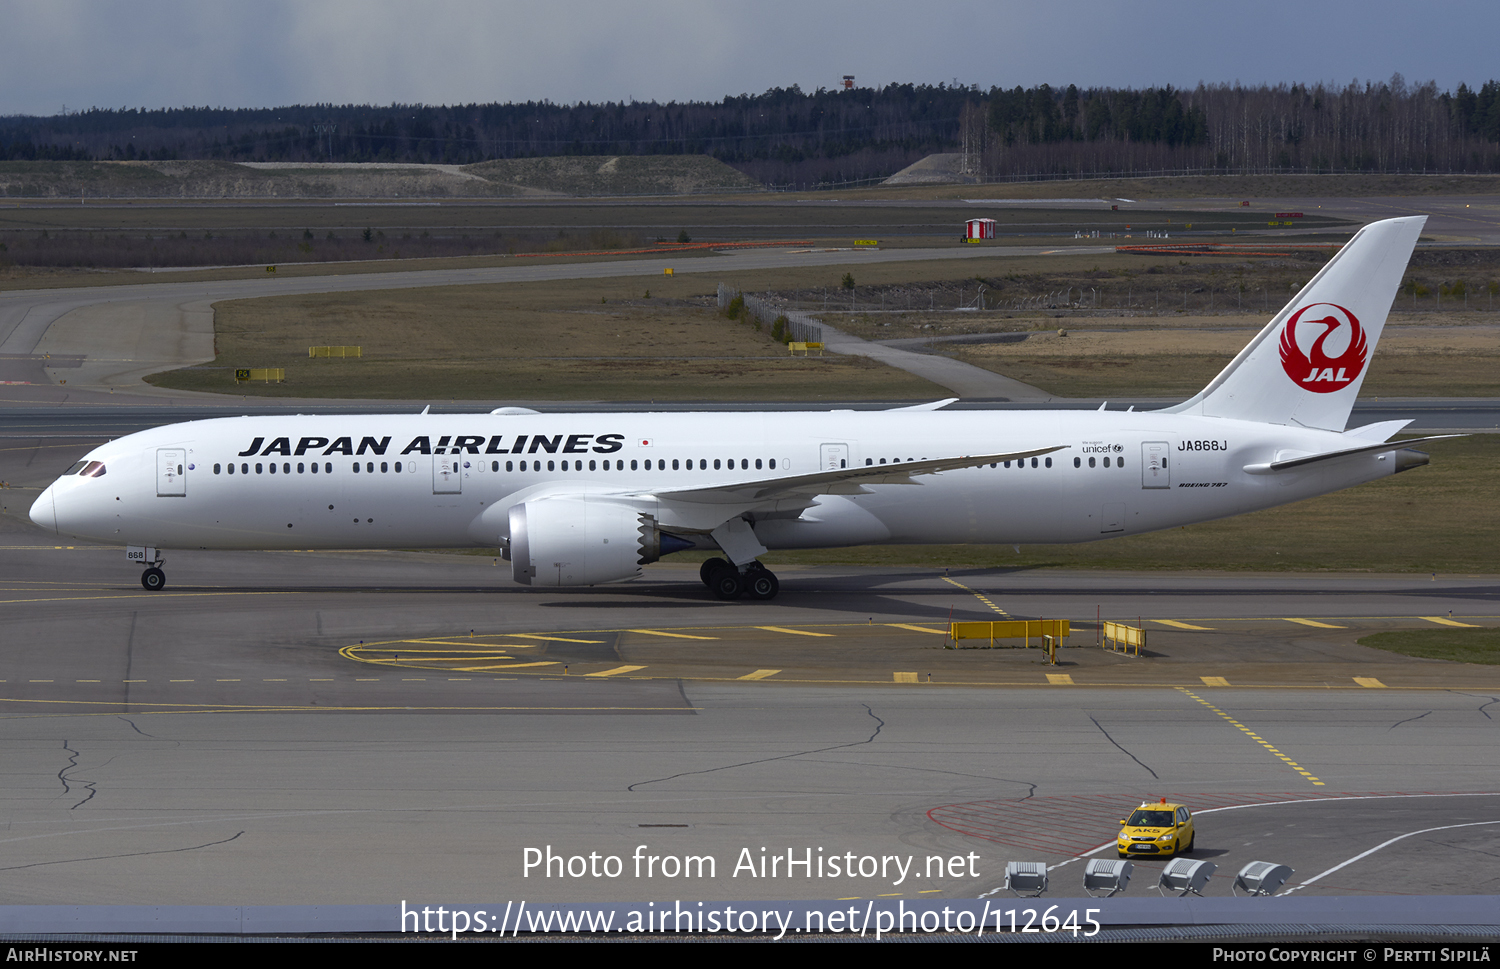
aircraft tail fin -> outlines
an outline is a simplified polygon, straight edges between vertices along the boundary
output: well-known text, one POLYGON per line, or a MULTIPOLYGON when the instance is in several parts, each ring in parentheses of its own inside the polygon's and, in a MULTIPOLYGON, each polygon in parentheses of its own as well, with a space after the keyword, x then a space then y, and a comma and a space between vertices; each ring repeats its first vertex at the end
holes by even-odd
POLYGON ((1196 397, 1164 410, 1171 412, 1343 431, 1408 263, 1427 217, 1421 216, 1379 221, 1363 227, 1196 397))

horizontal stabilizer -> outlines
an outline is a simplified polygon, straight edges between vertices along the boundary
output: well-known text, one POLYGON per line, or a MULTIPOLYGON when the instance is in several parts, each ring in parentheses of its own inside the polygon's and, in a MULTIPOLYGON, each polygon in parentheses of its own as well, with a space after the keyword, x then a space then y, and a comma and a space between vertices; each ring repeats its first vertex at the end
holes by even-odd
POLYGON ((1459 434, 1450 434, 1414 439, 1388 442, 1304 456, 1273 462, 1245 465, 1242 470, 1250 474, 1272 474, 1286 471, 1316 463, 1361 454, 1403 450, 1413 446, 1430 442, 1467 436, 1459 434))

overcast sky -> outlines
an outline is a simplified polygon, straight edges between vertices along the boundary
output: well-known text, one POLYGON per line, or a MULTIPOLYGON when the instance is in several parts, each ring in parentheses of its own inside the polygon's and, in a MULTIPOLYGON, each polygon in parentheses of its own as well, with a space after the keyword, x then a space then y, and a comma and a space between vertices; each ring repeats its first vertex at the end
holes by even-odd
POLYGON ((1493 0, 1325 2, 1321 0, 1119 0, 835 2, 776 0, 728 3, 709 0, 553 0, 544 4, 473 0, 241 0, 231 3, 161 1, 0 0, 0 114, 50 115, 66 108, 215 106, 254 107, 302 103, 453 103, 507 101, 709 100, 798 84, 807 90, 834 86, 848 73, 864 87, 899 82, 1029 86, 1038 84, 1127 87, 1171 84, 1383 81, 1399 71, 1410 84, 1434 79, 1442 90, 1499 77, 1500 4, 1493 0))

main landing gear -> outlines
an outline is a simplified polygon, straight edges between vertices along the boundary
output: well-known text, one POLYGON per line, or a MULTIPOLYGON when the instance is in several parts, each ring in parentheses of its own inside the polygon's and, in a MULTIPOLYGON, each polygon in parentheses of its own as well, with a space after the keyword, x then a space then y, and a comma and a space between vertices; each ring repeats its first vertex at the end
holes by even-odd
POLYGON ((744 596, 761 601, 773 599, 779 591, 779 581, 771 571, 757 561, 753 561, 742 571, 723 558, 713 558, 704 562, 700 569, 700 578, 716 597, 722 600, 735 600, 744 596))

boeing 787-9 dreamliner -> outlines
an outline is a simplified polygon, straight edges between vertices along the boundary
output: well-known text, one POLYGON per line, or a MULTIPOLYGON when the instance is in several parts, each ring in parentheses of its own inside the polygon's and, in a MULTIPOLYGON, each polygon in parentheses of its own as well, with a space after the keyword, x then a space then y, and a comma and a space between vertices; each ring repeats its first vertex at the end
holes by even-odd
POLYGON ((628 581, 665 554, 692 548, 720 551, 701 568, 702 581, 721 599, 775 597, 780 583, 756 558, 768 550, 892 543, 1072 543, 1136 534, 1268 508, 1359 484, 1428 463, 1413 441, 1389 442, 1408 420, 1344 429, 1425 218, 1380 221, 1362 228, 1198 395, 1157 411, 943 411, 946 401, 881 411, 804 413, 539 413, 516 407, 472 415, 291 416, 215 419, 158 427, 99 446, 47 488, 30 510, 33 521, 60 534, 125 546, 149 590, 164 588, 163 549, 500 547, 518 583, 548 588, 628 581))

